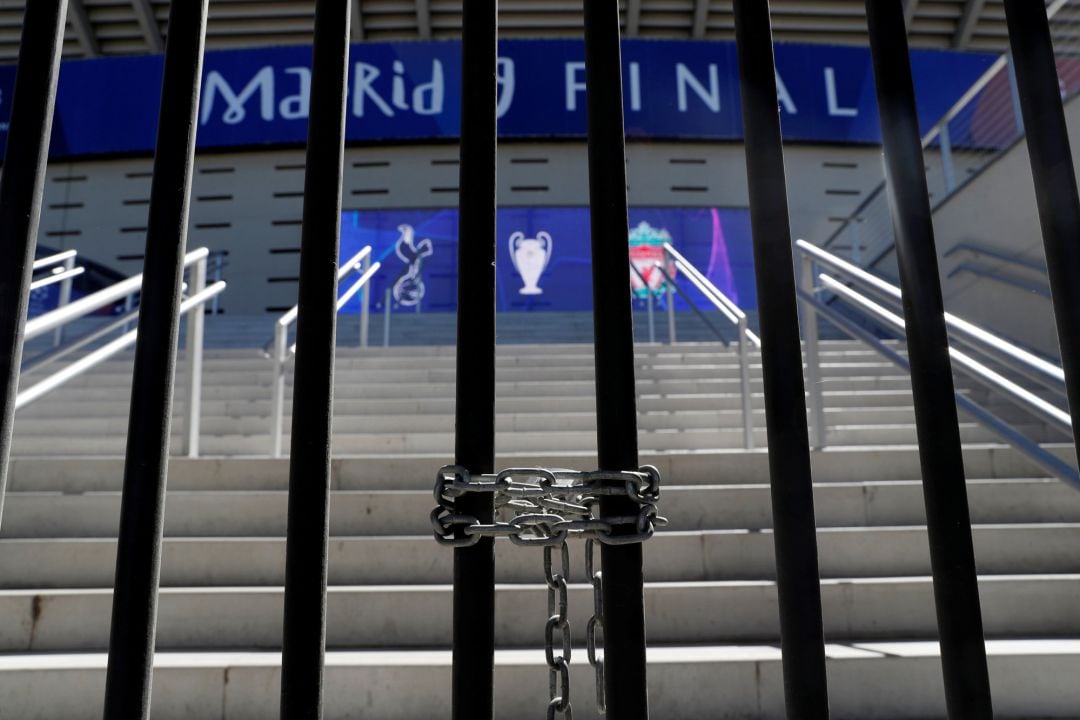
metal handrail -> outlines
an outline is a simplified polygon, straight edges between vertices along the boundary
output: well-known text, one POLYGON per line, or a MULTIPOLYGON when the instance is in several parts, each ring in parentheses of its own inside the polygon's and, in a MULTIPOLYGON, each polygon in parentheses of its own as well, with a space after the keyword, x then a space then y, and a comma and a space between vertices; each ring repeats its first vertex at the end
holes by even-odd
MULTIPOLYGON (((960 369, 988 386, 1006 395, 1051 425, 1064 432, 1071 432, 1072 426, 1071 418, 1068 413, 1048 402, 963 352, 950 346, 949 353, 952 360, 960 369)), ((897 333, 902 335, 907 331, 903 318, 822 272, 817 278, 822 284, 822 288, 842 297, 897 333)))
MULTIPOLYGON (((75 265, 78 251, 70 249, 37 259, 32 263, 32 271, 36 272, 48 268, 52 268, 51 273, 33 281, 30 286, 31 291, 46 287, 61 282, 58 299, 57 308, 64 307, 70 302, 73 288, 72 280, 85 272, 85 268, 75 265)), ((54 335, 53 346, 58 347, 63 343, 63 328, 56 328, 54 335)))
POLYGON ((73 249, 69 249, 55 254, 35 259, 32 265, 32 269, 34 272, 56 265, 63 265, 67 266, 68 262, 73 262, 77 256, 77 251, 73 249))
MULTIPOLYGON (((1065 380, 1062 368, 984 329, 953 314, 946 312, 944 316, 948 330, 967 344, 976 345, 980 351, 989 354, 1012 370, 1036 380, 1055 390, 1063 389, 1065 380)), ((838 272, 879 296, 898 304, 901 300, 901 289, 845 260, 803 240, 797 240, 796 248, 804 257, 838 272)))
MULTIPOLYGON (((299 307, 295 304, 275 322, 273 339, 264 350, 274 362, 272 391, 271 428, 272 457, 278 458, 282 456, 284 413, 285 379, 287 362, 296 353, 296 343, 288 344, 289 330, 297 320, 299 307)), ((371 262, 372 247, 366 246, 342 264, 337 271, 337 280, 339 284, 351 274, 359 273, 359 277, 338 298, 336 308, 339 313, 353 297, 362 292, 360 328, 360 345, 365 348, 368 344, 370 292, 370 279, 380 270, 381 262, 371 262)))
POLYGON ((125 327, 138 319, 138 310, 136 309, 120 316, 113 321, 103 325, 89 333, 39 356, 24 365, 21 372, 24 377, 75 353, 92 344, 120 328, 125 327))
MULTIPOLYGON (((698 289, 717 310, 737 328, 738 353, 740 368, 740 379, 744 448, 749 449, 754 448, 752 399, 750 386, 749 357, 749 346, 761 347, 760 338, 748 329, 748 320, 744 311, 721 291, 703 274, 669 243, 663 245, 665 255, 693 286, 698 289)), ((655 266, 664 274, 668 285, 668 304, 670 336, 674 343, 675 325, 673 290, 683 295, 694 310, 701 314, 693 300, 677 284, 660 262, 655 266)), ((719 331, 702 315, 708 324, 719 337, 719 331)))
POLYGON ((739 327, 741 332, 746 333, 747 337, 755 346, 760 348, 760 339, 753 333, 746 328, 747 317, 744 311, 721 291, 703 274, 669 243, 664 243, 664 251, 684 273, 688 278, 731 322, 739 327))
POLYGON ((631 270, 640 280, 646 291, 647 313, 648 324, 649 342, 656 343, 655 334, 654 305, 654 294, 647 281, 643 275, 632 262, 629 265, 631 270))
MULTIPOLYGON (((143 274, 138 274, 71 303, 67 306, 31 319, 26 323, 25 338, 28 341, 109 305, 139 292, 142 286, 143 274)), ((185 255, 183 267, 187 268, 206 259, 209 254, 208 248, 200 248, 185 255)))
MULTIPOLYGON (((900 289, 821 249, 800 240, 795 245, 803 264, 802 282, 799 294, 806 310, 805 323, 816 327, 816 313, 820 313, 850 335, 865 342, 902 368, 909 369, 906 359, 856 323, 819 298, 818 293, 829 292, 870 318, 901 336, 905 335, 905 323, 900 315, 849 286, 854 285, 896 304, 901 300, 900 289), (816 273, 815 265, 824 266, 844 277, 846 284, 825 273, 816 273)), ((950 357, 959 369, 985 387, 1010 399, 1013 403, 1063 433, 1071 433, 1072 423, 1068 412, 1030 391, 957 348, 949 347, 950 357)), ((954 336, 961 336, 965 343, 1009 368, 1030 377, 1034 376, 1051 385, 1065 382, 1060 368, 956 316, 945 313, 946 326, 954 336)), ((957 403, 978 421, 1043 468, 1070 484, 1080 488, 1080 472, 971 399, 957 393, 957 403)), ((814 429, 822 447, 826 436, 820 393, 811 393, 814 429)), ((808 348, 809 372, 812 378, 818 375, 816 348, 808 348)))
POLYGON ((41 289, 61 282, 69 281, 78 276, 84 274, 86 268, 80 266, 69 269, 59 268, 54 268, 50 274, 32 281, 30 285, 30 291, 41 289))
MULTIPOLYGON (((188 330, 186 343, 188 399, 187 415, 183 450, 190 457, 198 457, 199 451, 204 316, 202 306, 225 291, 226 283, 221 281, 206 287, 206 259, 209 251, 204 248, 186 254, 182 267, 190 268, 189 297, 181 303, 179 312, 181 317, 188 315, 188 330)), ((27 406, 89 371, 135 343, 138 333, 136 328, 107 343, 18 393, 15 402, 16 411, 27 406)), ((100 308, 138 291, 142 285, 143 275, 139 274, 68 305, 40 316, 27 323, 26 339, 33 338, 84 317, 100 308)), ((83 338, 76 344, 81 348, 90 343, 83 338)), ((109 331, 117 328, 118 322, 108 324, 109 331)), ((103 333, 93 333, 95 339, 102 337, 103 333)), ((126 324, 130 318, 122 318, 126 324)))

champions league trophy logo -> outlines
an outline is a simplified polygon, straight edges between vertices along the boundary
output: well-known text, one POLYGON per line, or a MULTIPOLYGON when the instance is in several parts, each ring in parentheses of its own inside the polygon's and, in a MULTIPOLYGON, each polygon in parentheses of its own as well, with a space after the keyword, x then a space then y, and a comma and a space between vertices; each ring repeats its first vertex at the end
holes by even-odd
POLYGON ((553 240, 548 232, 540 231, 535 238, 526 238, 523 232, 514 232, 509 239, 509 245, 510 255, 515 268, 521 276, 525 286, 518 292, 522 295, 538 295, 543 293, 542 289, 538 287, 538 282, 552 255, 553 240))
POLYGON ((395 253, 406 266, 393 283, 392 292, 394 300, 402 307, 416 307, 424 296, 426 289, 421 274, 424 260, 433 254, 433 245, 431 239, 423 239, 417 244, 414 239, 414 229, 411 225, 403 224, 397 228, 400 234, 395 247, 395 253))
POLYGON ((666 286, 666 279, 657 267, 659 263, 673 279, 676 271, 674 264, 667 262, 663 244, 672 242, 672 238, 668 230, 654 228, 645 222, 641 222, 629 235, 629 253, 631 263, 645 280, 644 285, 636 273, 630 272, 631 288, 636 298, 646 298, 650 293, 661 294, 666 286))

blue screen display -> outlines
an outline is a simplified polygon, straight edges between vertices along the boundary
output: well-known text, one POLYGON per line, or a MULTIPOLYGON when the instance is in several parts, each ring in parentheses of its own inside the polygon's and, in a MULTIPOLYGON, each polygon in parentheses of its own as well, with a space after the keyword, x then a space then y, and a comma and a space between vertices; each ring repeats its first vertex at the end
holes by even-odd
MULTIPOLYGON (((735 47, 731 42, 643 40, 623 41, 623 64, 626 128, 629 136, 662 139, 734 140, 743 135, 735 47)), ((460 41, 360 43, 351 47, 348 87, 347 137, 350 142, 456 139, 460 121, 460 41)), ((208 52, 205 60, 197 144, 204 149, 269 145, 302 145, 306 140, 311 71, 311 47, 293 46, 208 52)), ((52 147, 53 156, 150 153, 154 144, 163 63, 161 55, 67 61, 61 69, 52 147)), ((880 140, 869 50, 861 47, 796 44, 776 45, 780 110, 786 139, 806 142, 875 143, 880 140)), ((498 67, 500 135, 509 138, 581 138, 586 131, 584 49, 581 39, 527 40, 502 40, 498 67)), ((988 54, 917 50, 911 53, 919 110, 924 129, 932 125, 996 58, 988 54)), ((14 82, 14 67, 0 67, 0 146, 6 142, 14 82)))
MULTIPOLYGON (((591 311, 593 295, 589 211, 582 207, 500 208, 497 217, 496 303, 498 311, 591 311)), ((711 309, 664 254, 663 243, 669 243, 720 290, 744 309, 757 308, 748 210, 742 208, 630 208, 630 260, 644 277, 638 278, 628 267, 626 280, 642 303, 652 291, 662 307, 666 301, 666 280, 657 263, 702 307, 711 309)), ((456 310, 458 239, 458 213, 456 209, 347 211, 342 218, 341 255, 344 260, 370 244, 373 259, 383 264, 372 282, 372 308, 381 310, 388 292, 393 312, 443 312, 456 310)), ((360 300, 354 298, 345 311, 358 312, 360 300)), ((683 298, 676 294, 676 308, 687 307, 683 298)))

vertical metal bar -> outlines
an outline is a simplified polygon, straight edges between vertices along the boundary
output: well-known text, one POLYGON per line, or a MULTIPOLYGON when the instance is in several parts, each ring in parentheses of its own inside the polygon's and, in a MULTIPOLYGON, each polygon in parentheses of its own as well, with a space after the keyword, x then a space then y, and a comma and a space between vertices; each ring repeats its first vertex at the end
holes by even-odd
POLYGON ((852 221, 849 225, 849 231, 851 243, 851 257, 853 263, 858 264, 861 262, 861 242, 859 234, 859 221, 852 221))
POLYGON ((1047 16, 1044 7, 1008 0, 1005 6, 1025 125, 1029 130, 1027 140, 1041 224, 1048 274, 1076 446, 1080 448, 1080 201, 1047 16))
POLYGON ((737 328, 738 334, 738 347, 740 371, 740 382, 743 428, 743 445, 745 449, 752 449, 754 445, 753 411, 750 380, 748 331, 746 317, 742 316, 739 320, 737 328))
POLYGON ((955 190, 956 186, 955 168, 952 151, 951 142, 951 137, 947 121, 941 125, 939 133, 939 142, 944 182, 946 194, 950 194, 955 190))
MULTIPOLYGON (((619 0, 588 0, 584 3, 593 290, 598 457, 600 470, 630 470, 638 468, 637 418, 631 294, 624 278, 629 259, 626 157, 624 130, 619 0)), ((642 545, 636 543, 623 546, 602 545, 601 554, 605 627, 605 683, 608 719, 613 720, 644 720, 648 717, 643 596, 642 545)), ((623 516, 636 513, 636 504, 624 496, 602 496, 599 511, 606 516, 623 516)))
MULTIPOLYGON (((371 283, 370 279, 364 286, 362 290, 360 300, 361 304, 360 317, 360 346, 364 348, 368 347, 369 343, 369 339, 371 283)), ((362 274, 366 274, 371 266, 371 257, 367 254, 362 263, 362 274)))
POLYGON ((315 11, 312 80, 305 177, 293 399, 284 602, 284 620, 280 717, 284 720, 315 720, 322 717, 325 644, 330 472, 340 227, 351 9, 349 0, 316 0, 315 11))
POLYGON ((668 326, 669 344, 674 345, 676 342, 676 327, 675 304, 675 300, 674 279, 673 278, 666 283, 667 303, 668 326))
POLYGON ((385 292, 383 326, 383 347, 389 347, 390 343, 391 313, 392 294, 389 286, 385 292))
POLYGON ((901 0, 866 0, 866 6, 876 86, 903 299, 928 530, 948 717, 975 720, 993 717, 958 420, 953 381, 928 192, 901 0))
MULTIPOLYGON (((212 278, 215 283, 223 280, 223 269, 227 250, 212 254, 213 262, 213 274, 212 278)), ((220 294, 214 296, 211 302, 211 314, 216 315, 220 313, 220 294)))
MULTIPOLYGON (((61 282, 59 290, 58 308, 64 307, 70 303, 73 284, 73 277, 68 277, 61 282)), ((62 325, 54 330, 54 338, 53 343, 54 347, 59 347, 63 342, 65 326, 62 325)), ((75 268, 76 257, 74 256, 65 259, 63 267, 64 271, 71 271, 75 268)))
POLYGON ((0 186, 0 286, 0 518, 3 509, 12 439, 12 431, 32 273, 55 100, 58 71, 65 27, 67 0, 41 0, 26 4, 14 90, 14 100, 0 186))
POLYGON ((180 305, 204 47, 208 0, 171 3, 149 212, 125 463, 106 685, 104 717, 147 720, 149 713, 161 548, 180 305))
MULTIPOLYGON (((135 306, 135 293, 127 296, 124 301, 124 316, 132 317, 135 306)), ((127 322, 123 325, 122 332, 125 333, 131 329, 132 322, 127 322)))
POLYGON ((280 322, 276 322, 274 330, 273 353, 273 369, 271 439, 272 444, 271 455, 275 458, 281 458, 283 447, 284 400, 286 388, 286 371, 288 356, 287 338, 288 334, 288 326, 280 322))
MULTIPOLYGON (((825 421, 823 392, 820 360, 818 313, 811 303, 804 303, 802 307, 803 311, 803 331, 805 340, 806 360, 806 377, 809 385, 808 389, 813 448, 822 450, 827 444, 827 429, 825 421)), ((814 264, 811 258, 804 256, 801 260, 800 286, 810 296, 814 296, 814 281, 815 273, 814 264)))
POLYGON ((1021 101, 1014 59, 1012 50, 1007 55, 1007 63, 1006 67, 1010 89, 1010 97, 1012 104, 1015 125, 1018 135, 1023 135, 1025 131, 1024 115, 1021 101))
POLYGON ((649 341, 652 345, 656 342, 654 313, 655 293, 646 285, 647 295, 647 317, 648 325, 649 341))
POLYGON ((734 7, 758 301, 780 615, 783 669, 787 717, 793 720, 827 718, 829 714, 811 470, 795 276, 779 112, 778 107, 769 6, 765 0, 735 0, 734 7))
MULTIPOLYGON (((463 5, 462 74, 458 282, 455 462, 473 473, 493 473, 495 449, 495 285, 497 114, 497 0, 471 0, 463 5)), ((493 715, 494 628, 494 539, 484 537, 476 545, 454 549, 452 708, 453 720, 490 720, 493 715)), ((459 498, 455 505, 457 511, 477 518, 481 523, 491 523, 495 512, 491 495, 476 493, 459 498)))
MULTIPOLYGON (((199 457, 199 446, 201 415, 201 399, 205 318, 205 307, 200 305, 189 312, 186 320, 187 326, 186 348, 187 376, 187 406, 185 448, 187 457, 195 458, 199 457)), ((207 261, 204 257, 190 269, 189 296, 194 296, 202 292, 206 287, 207 261)))

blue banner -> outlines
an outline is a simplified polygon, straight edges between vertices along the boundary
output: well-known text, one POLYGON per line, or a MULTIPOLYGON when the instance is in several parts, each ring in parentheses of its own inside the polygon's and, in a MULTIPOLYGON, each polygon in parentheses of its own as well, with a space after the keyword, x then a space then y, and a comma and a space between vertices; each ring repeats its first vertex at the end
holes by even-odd
MULTIPOLYGON (((735 140, 742 136, 735 44, 710 41, 625 40, 623 54, 627 133, 633 137, 664 139, 735 140)), ((460 110, 460 43, 456 41, 361 43, 351 48, 347 134, 350 142, 444 140, 458 137, 460 110)), ((282 47, 208 52, 205 62, 198 143, 204 149, 305 143, 310 85, 310 46, 282 47)), ((162 70, 161 55, 67 61, 61 69, 52 152, 56 156, 150 153, 153 149, 162 70)), ((877 143, 879 132, 869 51, 862 47, 790 44, 776 46, 778 101, 787 140, 839 143, 877 143)), ((577 138, 585 136, 584 49, 581 40, 519 40, 502 40, 498 67, 500 135, 507 138, 577 138)), ((916 49, 911 55, 920 115, 924 128, 934 123, 994 60, 994 55, 916 49)), ((14 67, 0 67, 0 145, 5 144, 14 80, 14 67)))
MULTIPOLYGON (((630 213, 630 259, 642 277, 628 270, 626 279, 642 304, 652 292, 666 308, 666 280, 657 263, 704 309, 713 309, 664 255, 663 244, 670 243, 723 292, 744 309, 757 308, 748 210, 743 208, 631 208, 630 213)), ((497 217, 496 301, 498 311, 584 311, 592 309, 591 251, 588 208, 576 207, 500 208, 497 217)), ((456 310, 458 239, 458 213, 456 209, 370 210, 343 212, 340 255, 346 259, 370 244, 374 259, 383 264, 372 283, 372 309, 382 311, 388 292, 393 312, 446 312, 456 310)), ((358 312, 359 299, 347 306, 345 311, 358 312)), ((676 295, 678 309, 687 307, 682 297, 676 295)))

